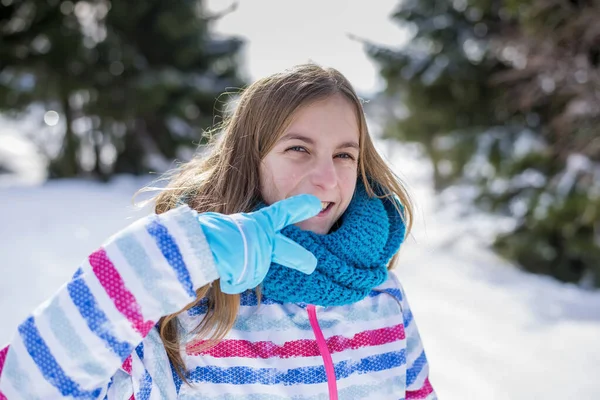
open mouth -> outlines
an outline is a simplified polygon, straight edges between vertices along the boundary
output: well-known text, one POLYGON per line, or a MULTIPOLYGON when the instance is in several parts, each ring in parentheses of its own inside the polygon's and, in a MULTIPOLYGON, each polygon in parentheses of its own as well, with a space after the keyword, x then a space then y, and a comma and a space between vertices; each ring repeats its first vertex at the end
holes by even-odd
POLYGON ((323 202, 322 200, 321 204, 322 208, 320 214, 319 212, 318 216, 322 216, 328 213, 331 209, 334 204, 333 202, 323 202))

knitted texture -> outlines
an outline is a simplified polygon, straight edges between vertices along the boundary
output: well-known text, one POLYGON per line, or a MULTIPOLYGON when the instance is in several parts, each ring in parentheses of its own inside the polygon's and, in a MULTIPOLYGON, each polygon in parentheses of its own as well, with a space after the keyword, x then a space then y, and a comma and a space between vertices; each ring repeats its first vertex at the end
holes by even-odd
POLYGON ((359 182, 351 202, 341 218, 341 225, 337 230, 325 235, 304 231, 293 225, 283 229, 282 233, 314 254, 318 261, 316 270, 310 275, 273 263, 262 285, 264 296, 279 302, 303 303, 324 306, 334 306, 351 304, 363 299, 376 287, 387 280, 387 264, 398 249, 404 239, 406 228, 390 196, 383 199, 369 197, 362 183, 359 182))

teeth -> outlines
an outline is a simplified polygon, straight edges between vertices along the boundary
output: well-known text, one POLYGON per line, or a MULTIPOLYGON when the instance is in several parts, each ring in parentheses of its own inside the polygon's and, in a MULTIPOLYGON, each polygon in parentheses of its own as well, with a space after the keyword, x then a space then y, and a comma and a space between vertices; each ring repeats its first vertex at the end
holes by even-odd
POLYGON ((322 210, 322 211, 325 210, 330 203, 331 202, 321 202, 322 210))

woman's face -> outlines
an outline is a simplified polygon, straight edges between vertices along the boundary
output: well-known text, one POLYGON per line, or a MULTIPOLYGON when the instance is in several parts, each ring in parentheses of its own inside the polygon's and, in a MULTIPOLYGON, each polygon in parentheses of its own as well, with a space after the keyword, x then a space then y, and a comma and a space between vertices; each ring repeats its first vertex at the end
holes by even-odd
POLYGON ((333 225, 344 212, 351 201, 356 186, 359 149, 359 128, 355 111, 350 102, 339 94, 316 102, 304 107, 297 111, 290 126, 285 130, 275 145, 262 161, 260 168, 261 194, 265 202, 269 204, 299 194, 312 194, 320 199, 324 208, 319 215, 296 224, 300 229, 322 234, 328 233, 333 225))

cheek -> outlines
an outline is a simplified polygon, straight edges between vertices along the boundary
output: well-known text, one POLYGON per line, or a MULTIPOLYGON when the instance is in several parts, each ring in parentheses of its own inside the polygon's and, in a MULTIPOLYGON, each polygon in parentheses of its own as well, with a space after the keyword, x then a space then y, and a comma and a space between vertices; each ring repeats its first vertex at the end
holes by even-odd
POLYGON ((340 186, 344 202, 344 210, 350 202, 353 196, 356 186, 357 176, 358 176, 356 168, 348 168, 340 172, 340 186))
POLYGON ((264 160, 260 167, 259 177, 260 181, 260 189, 261 195, 264 201, 268 204, 272 204, 273 194, 272 192, 274 187, 273 182, 274 178, 268 164, 264 160))
POLYGON ((297 172, 292 169, 286 167, 286 165, 282 163, 270 163, 267 161, 261 165, 260 174, 261 194, 265 202, 271 204, 287 197, 294 187, 297 176, 297 172))

